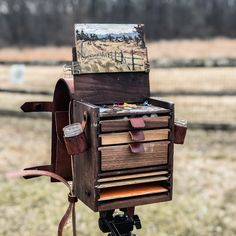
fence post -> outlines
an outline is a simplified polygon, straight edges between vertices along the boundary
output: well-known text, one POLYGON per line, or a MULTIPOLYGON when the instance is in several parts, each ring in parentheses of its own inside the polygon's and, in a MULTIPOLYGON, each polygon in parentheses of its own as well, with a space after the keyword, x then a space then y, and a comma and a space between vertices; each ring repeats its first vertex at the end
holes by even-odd
POLYGON ((133 72, 135 70, 134 57, 134 53, 132 49, 131 53, 132 67, 133 72))
POLYGON ((121 55, 121 64, 123 64, 123 60, 124 58, 122 50, 120 53, 121 55))

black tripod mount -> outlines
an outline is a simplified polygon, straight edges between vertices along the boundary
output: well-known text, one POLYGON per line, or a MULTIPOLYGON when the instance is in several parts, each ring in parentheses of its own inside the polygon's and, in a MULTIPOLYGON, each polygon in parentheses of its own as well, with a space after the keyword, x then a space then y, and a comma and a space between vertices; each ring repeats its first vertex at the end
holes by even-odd
POLYGON ((116 215, 114 214, 115 210, 100 212, 100 216, 99 221, 98 220, 100 230, 104 233, 108 233, 108 236, 136 236, 135 234, 131 234, 134 228, 135 225, 136 229, 142 229, 141 222, 138 215, 133 215, 131 216, 127 214, 127 209, 121 209, 122 213, 116 215))

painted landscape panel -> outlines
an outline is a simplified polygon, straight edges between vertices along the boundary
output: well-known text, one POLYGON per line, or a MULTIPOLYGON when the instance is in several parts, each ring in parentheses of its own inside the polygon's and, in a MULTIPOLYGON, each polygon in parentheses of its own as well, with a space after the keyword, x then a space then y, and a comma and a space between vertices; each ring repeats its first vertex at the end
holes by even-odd
POLYGON ((85 73, 93 73, 116 72, 148 71, 147 49, 145 44, 144 35, 144 26, 140 24, 75 24, 75 42, 77 54, 78 66, 78 73, 84 74, 85 73))

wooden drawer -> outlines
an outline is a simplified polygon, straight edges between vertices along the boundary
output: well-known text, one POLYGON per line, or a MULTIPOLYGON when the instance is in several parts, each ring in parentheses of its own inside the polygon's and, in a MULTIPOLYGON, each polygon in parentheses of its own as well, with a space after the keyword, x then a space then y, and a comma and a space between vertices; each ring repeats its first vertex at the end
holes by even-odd
MULTIPOLYGON (((121 144, 130 143, 134 142, 131 137, 131 134, 128 132, 122 132, 120 133, 108 133, 99 135, 99 136, 101 139, 101 145, 108 145, 121 144)), ((152 141, 167 140, 169 136, 169 129, 158 129, 156 130, 147 130, 143 131, 145 139, 142 141, 152 141)))
POLYGON ((138 153, 132 153, 130 149, 129 145, 124 145, 104 147, 100 147, 99 150, 101 153, 101 170, 104 171, 126 169, 158 165, 167 164, 168 150, 169 141, 163 141, 161 142, 157 142, 143 143, 145 152, 137 154, 138 153))
POLYGON ((110 188, 101 190, 100 194, 100 198, 98 199, 99 203, 101 201, 105 201, 123 198, 131 198, 131 197, 147 195, 154 194, 158 194, 166 192, 168 192, 168 190, 167 188, 162 186, 157 183, 151 183, 147 184, 141 184, 125 186, 121 187, 117 187, 109 189, 110 188))
MULTIPOLYGON (((132 129, 129 119, 116 119, 114 120, 104 120, 100 121, 101 132, 106 132, 123 131, 127 131, 132 129)), ((169 116, 161 116, 159 117, 153 117, 143 118, 145 123, 145 129, 163 128, 168 127, 169 121, 169 116)))

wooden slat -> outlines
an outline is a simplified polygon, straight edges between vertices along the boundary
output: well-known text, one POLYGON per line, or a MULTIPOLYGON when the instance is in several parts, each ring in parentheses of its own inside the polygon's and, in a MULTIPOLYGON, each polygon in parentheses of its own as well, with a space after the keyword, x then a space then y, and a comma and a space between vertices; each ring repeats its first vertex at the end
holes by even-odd
MULTIPOLYGON (((100 121, 101 131, 102 132, 125 131, 127 131, 132 129, 131 125, 129 120, 122 119, 118 119, 116 120, 106 120, 100 121)), ((143 118, 145 123, 145 129, 159 128, 163 128, 168 127, 169 119, 169 117, 167 116, 160 116, 162 117, 157 117, 143 118)))
POLYGON ((138 184, 143 183, 147 183, 163 181, 168 180, 168 176, 154 176, 156 177, 140 178, 132 179, 128 180, 124 180, 111 182, 101 184, 97 186, 96 187, 100 189, 108 188, 113 187, 122 186, 138 184))
POLYGON ((162 142, 157 142, 143 143, 145 151, 144 153, 136 154, 132 153, 128 145, 113 146, 107 147, 102 147, 98 149, 101 151, 101 170, 104 171, 124 169, 142 167, 158 165, 167 164, 168 147, 169 141, 164 141, 162 142))
POLYGON ((159 171, 155 172, 150 172, 144 173, 132 174, 128 175, 116 176, 104 178, 98 179, 97 183, 102 183, 111 181, 115 181, 129 179, 140 178, 145 177, 156 176, 168 174, 168 171, 159 171))
MULTIPOLYGON (((122 132, 120 133, 108 133, 99 135, 99 136, 101 139, 101 145, 109 145, 118 144, 131 143, 135 141, 132 141, 129 132, 122 132)), ((167 140, 169 135, 169 129, 159 129, 155 130, 146 130, 142 131, 144 132, 145 140, 143 141, 150 141, 167 140)))
POLYGON ((138 185, 132 186, 119 187, 111 189, 105 189, 100 192, 100 199, 99 197, 98 201, 104 201, 122 198, 127 198, 136 196, 140 196, 145 195, 159 193, 167 192, 169 190, 168 189, 161 186, 159 186, 156 184, 142 184, 138 185))

